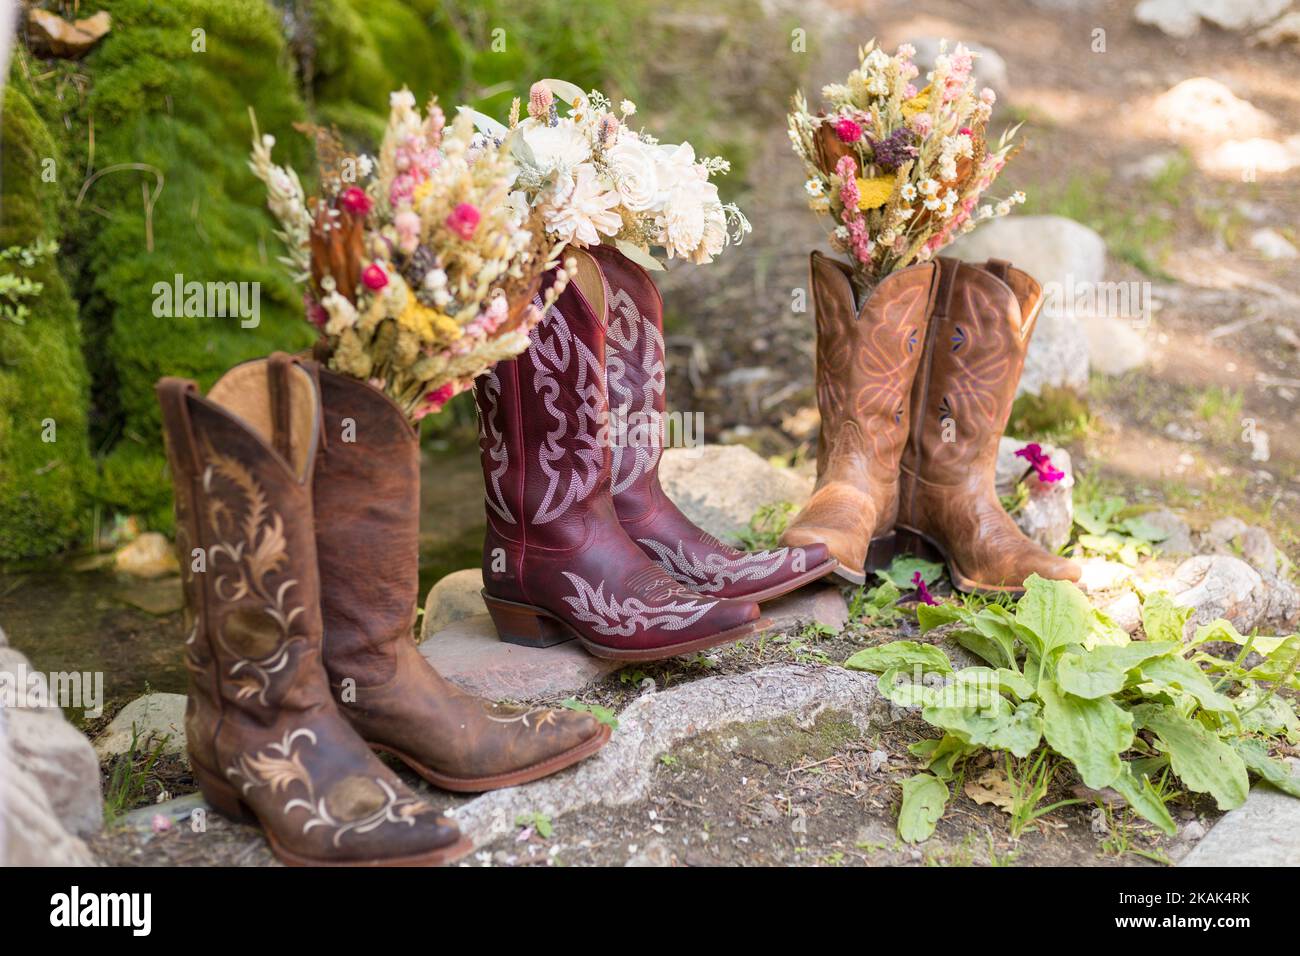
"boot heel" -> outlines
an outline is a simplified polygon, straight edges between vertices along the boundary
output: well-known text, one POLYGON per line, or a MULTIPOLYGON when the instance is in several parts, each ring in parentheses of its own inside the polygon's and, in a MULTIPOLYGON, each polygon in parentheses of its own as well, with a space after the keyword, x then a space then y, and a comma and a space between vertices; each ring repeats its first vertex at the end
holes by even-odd
POLYGON ((546 648, 573 640, 576 636, 560 622, 539 609, 526 605, 495 598, 483 592, 483 599, 495 626, 500 640, 507 643, 536 648, 546 648))
POLYGON ((257 825, 258 821, 256 817, 240 799, 235 789, 217 775, 206 771, 191 759, 192 773, 204 798, 210 805, 224 816, 240 822, 257 825))
POLYGON ((869 546, 864 568, 868 574, 888 568, 896 555, 899 553, 897 532, 891 531, 885 534, 872 539, 869 546))

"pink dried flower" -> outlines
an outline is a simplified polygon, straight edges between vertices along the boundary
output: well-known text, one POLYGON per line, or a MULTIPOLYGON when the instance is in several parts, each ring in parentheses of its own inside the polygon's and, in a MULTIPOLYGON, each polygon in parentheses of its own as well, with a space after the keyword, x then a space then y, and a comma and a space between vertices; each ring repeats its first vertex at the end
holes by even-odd
POLYGON ((304 291, 303 300, 307 320, 318 329, 323 329, 329 318, 328 313, 310 292, 304 291))
POLYGON ((439 412, 457 392, 451 383, 447 383, 425 395, 421 405, 416 410, 413 417, 417 422, 427 415, 439 412))
POLYGON ((862 137, 863 131, 860 125, 853 120, 847 117, 841 117, 834 125, 835 132, 840 140, 845 143, 854 143, 859 141, 862 137))
POLYGON ((933 120, 931 116, 928 112, 922 112, 914 115, 909 122, 911 127, 918 136, 923 139, 929 136, 933 129, 933 120))
POLYGON ((957 131, 962 135, 969 137, 973 135, 972 130, 968 127, 962 127, 957 131))
POLYGON ((936 606, 941 603, 932 596, 921 572, 917 570, 910 581, 917 592, 918 601, 927 605, 936 606))
POLYGON ((387 286, 389 279, 386 271, 377 263, 372 263, 363 270, 362 275, 362 280, 366 287, 374 291, 377 291, 387 286))
POLYGON ((408 209, 397 214, 394 218, 394 227, 398 236, 398 248, 405 254, 409 255, 415 250, 419 243, 420 217, 415 213, 408 209))
POLYGON ((155 814, 151 821, 151 828, 153 833, 158 834, 171 830, 173 826, 172 822, 169 818, 162 814, 155 814))
POLYGON ((533 84, 530 89, 528 107, 528 115, 535 120, 547 120, 554 100, 554 95, 548 86, 540 81, 533 84))
POLYGON ((469 203, 459 203, 445 221, 448 228, 463 240, 471 239, 479 224, 481 219, 481 213, 475 206, 469 203))
POLYGON ((1040 482, 1051 483, 1062 480, 1065 476, 1064 472, 1056 468, 1052 464, 1049 456, 1043 453, 1039 443, 1030 443, 1015 452, 1015 456, 1027 460, 1035 471, 1040 482))
POLYGON ((841 181, 840 194, 841 201, 846 210, 857 210, 859 195, 856 182, 857 165, 853 157, 845 155, 841 157, 836 164, 835 171, 841 181))
POLYGON ((339 198, 340 205, 347 211, 355 215, 364 216, 368 214, 373 206, 373 200, 359 187, 353 186, 343 191, 339 198))

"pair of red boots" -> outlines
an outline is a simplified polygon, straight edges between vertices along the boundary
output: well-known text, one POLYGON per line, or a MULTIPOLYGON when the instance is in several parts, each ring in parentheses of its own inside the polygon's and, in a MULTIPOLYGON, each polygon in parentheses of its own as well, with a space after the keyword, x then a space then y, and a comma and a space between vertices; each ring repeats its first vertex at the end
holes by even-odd
POLYGON ((758 605, 833 572, 837 563, 821 543, 748 554, 727 546, 691 523, 665 494, 657 478, 664 430, 665 388, 662 301, 650 275, 612 247, 573 251, 579 265, 567 288, 532 334, 528 351, 479 378, 476 387, 488 525, 483 558, 484 599, 502 640, 541 648, 577 638, 595 657, 645 662, 692 652, 747 636, 762 627, 758 605))

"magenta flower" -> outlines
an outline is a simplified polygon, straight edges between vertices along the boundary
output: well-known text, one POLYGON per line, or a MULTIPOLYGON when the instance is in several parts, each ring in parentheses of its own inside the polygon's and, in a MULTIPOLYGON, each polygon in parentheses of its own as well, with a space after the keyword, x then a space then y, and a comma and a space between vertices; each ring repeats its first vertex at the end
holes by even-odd
POLYGON ((369 213, 373 205, 371 198, 360 188, 354 186, 345 190, 340 194, 339 203, 345 210, 359 216, 364 216, 369 213))
POLYGON ((304 291, 303 300, 307 318, 309 322, 319 329, 323 329, 327 322, 329 317, 327 312, 311 293, 304 291))
POLYGON ((841 117, 834 125, 835 132, 840 140, 845 143, 854 143, 862 139, 863 131, 860 125, 853 120, 847 117, 841 117))
POLYGON ((363 270, 362 275, 362 281, 370 290, 377 291, 384 288, 388 283, 389 279, 387 274, 383 268, 376 263, 372 263, 363 270))
POLYGON ((911 580, 912 586, 916 589, 919 602, 932 606, 937 606, 940 602, 933 597, 929 591, 921 572, 917 570, 914 574, 911 580))
POLYGON ((481 213, 475 206, 469 203, 459 203, 445 221, 448 228, 463 240, 471 239, 481 220, 481 213))
POLYGON ((1040 482, 1049 483, 1059 481, 1065 477, 1064 473, 1052 465, 1050 457, 1043 453, 1041 447, 1038 443, 1029 443, 1023 448, 1015 452, 1015 457, 1020 457, 1028 461, 1035 471, 1040 482))
POLYGON ((447 383, 430 392, 425 396, 421 405, 416 411, 414 415, 415 420, 418 421, 427 415, 439 412, 451 398, 457 393, 452 383, 447 383))

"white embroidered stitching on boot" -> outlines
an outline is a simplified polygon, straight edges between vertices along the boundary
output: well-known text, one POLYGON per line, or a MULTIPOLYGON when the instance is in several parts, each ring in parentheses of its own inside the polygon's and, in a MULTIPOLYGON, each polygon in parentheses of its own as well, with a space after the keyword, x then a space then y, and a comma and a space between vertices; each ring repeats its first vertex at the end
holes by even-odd
POLYGON ((741 554, 734 559, 717 552, 692 558, 687 556, 680 542, 675 552, 663 543, 650 539, 638 539, 638 543, 656 553, 658 564, 677 580, 698 591, 710 593, 720 590, 730 583, 748 580, 760 581, 779 572, 790 552, 789 548, 741 554))
POLYGON ((575 587, 577 595, 563 599, 573 610, 576 619, 590 625, 596 632, 607 635, 629 636, 640 630, 655 628, 667 630, 680 630, 693 624, 719 602, 691 597, 652 607, 634 596, 621 602, 604 594, 604 581, 593 588, 587 581, 575 574, 565 570, 564 574, 575 587))

